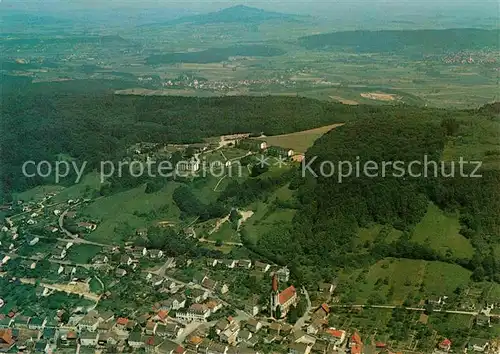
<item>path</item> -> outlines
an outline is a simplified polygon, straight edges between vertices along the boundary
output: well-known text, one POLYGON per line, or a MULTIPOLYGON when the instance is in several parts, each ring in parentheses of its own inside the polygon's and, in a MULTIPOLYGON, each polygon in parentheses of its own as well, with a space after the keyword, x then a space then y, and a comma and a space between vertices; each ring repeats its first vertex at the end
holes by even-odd
POLYGON ((310 317, 310 313, 312 309, 312 303, 311 303, 309 295, 305 287, 302 287, 302 292, 304 295, 306 299, 307 303, 307 307, 304 313, 301 318, 298 319, 294 326, 294 330, 298 330, 302 328, 306 322, 310 317))
MULTIPOLYGON (((64 227, 64 219, 67 214, 69 211, 69 209, 66 209, 60 214, 58 222, 59 224, 59 228, 68 236, 75 239, 76 238, 78 238, 78 235, 75 235, 73 234, 64 227)), ((77 205, 76 203, 75 206, 77 205)))

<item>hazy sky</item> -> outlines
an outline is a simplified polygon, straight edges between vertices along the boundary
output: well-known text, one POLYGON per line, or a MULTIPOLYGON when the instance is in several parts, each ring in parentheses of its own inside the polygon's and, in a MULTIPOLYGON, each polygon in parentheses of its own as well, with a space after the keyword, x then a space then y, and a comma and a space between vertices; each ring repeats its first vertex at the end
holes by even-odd
POLYGON ((492 0, 216 0, 185 0, 181 1, 171 0, 0 0, 3 6, 8 4, 17 8, 26 6, 42 8, 65 7, 92 8, 123 7, 134 7, 138 8, 153 7, 182 8, 188 8, 198 11, 207 11, 239 4, 244 4, 264 8, 292 12, 320 12, 326 9, 330 10, 347 8, 361 10, 366 10, 379 8, 400 10, 406 8, 424 11, 429 8, 453 9, 452 8, 487 10, 498 10, 498 0, 492 0))

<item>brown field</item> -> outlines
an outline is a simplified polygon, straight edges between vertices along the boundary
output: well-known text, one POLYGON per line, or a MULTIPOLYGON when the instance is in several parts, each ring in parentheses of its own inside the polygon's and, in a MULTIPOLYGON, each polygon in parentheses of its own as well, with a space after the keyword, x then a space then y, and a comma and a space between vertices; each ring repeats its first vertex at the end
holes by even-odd
POLYGON ((350 105, 357 105, 360 104, 356 101, 343 98, 339 96, 329 96, 330 98, 343 104, 350 105))
POLYGON ((257 138, 264 140, 269 145, 292 149, 297 153, 305 153, 308 148, 312 146, 317 139, 329 131, 335 128, 343 125, 343 123, 338 124, 334 124, 313 129, 294 133, 267 137, 263 138, 257 138))
POLYGON ((360 95, 365 98, 376 100, 385 101, 394 101, 400 98, 397 95, 384 93, 361 93, 360 95))

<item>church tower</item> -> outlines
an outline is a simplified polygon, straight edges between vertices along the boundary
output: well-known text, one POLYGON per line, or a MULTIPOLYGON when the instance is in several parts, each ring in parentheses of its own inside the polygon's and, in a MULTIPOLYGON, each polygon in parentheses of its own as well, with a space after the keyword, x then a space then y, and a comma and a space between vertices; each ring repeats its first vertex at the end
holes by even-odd
POLYGON ((270 313, 272 318, 276 318, 276 309, 279 305, 279 297, 278 284, 278 280, 276 275, 273 275, 272 280, 272 289, 271 294, 270 309, 270 313))

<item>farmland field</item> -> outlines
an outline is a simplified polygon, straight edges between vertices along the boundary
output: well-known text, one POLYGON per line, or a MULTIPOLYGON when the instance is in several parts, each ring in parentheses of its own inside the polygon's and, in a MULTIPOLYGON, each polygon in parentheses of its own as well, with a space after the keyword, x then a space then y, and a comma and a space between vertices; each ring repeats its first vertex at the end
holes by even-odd
POLYGON ((329 131, 343 124, 334 124, 318 128, 294 133, 281 135, 273 136, 266 137, 262 139, 270 146, 277 146, 285 148, 292 149, 297 153, 305 153, 308 148, 312 146, 317 139, 329 131))
POLYGON ((460 224, 458 219, 458 215, 447 215, 435 205, 430 203, 427 212, 422 220, 416 226, 412 234, 412 240, 419 243, 428 245, 433 249, 442 254, 449 252, 456 257, 463 258, 472 258, 474 251, 470 241, 460 234, 460 224))
POLYGON ((451 293, 459 286, 469 283, 470 271, 455 265, 439 262, 431 262, 420 260, 398 259, 389 258, 380 261, 364 271, 353 273, 348 282, 352 288, 350 293, 345 296, 356 303, 364 303, 371 302, 375 304, 382 303, 400 305, 406 300, 416 303, 431 296, 438 296, 451 293))

